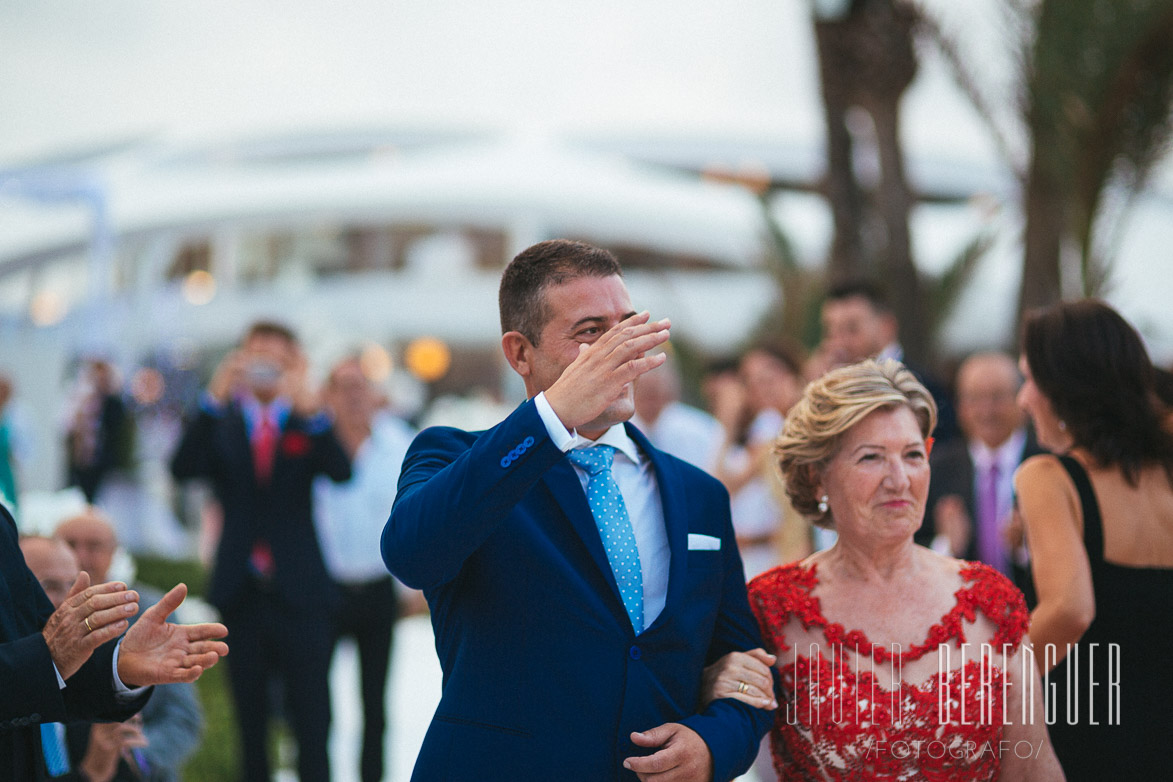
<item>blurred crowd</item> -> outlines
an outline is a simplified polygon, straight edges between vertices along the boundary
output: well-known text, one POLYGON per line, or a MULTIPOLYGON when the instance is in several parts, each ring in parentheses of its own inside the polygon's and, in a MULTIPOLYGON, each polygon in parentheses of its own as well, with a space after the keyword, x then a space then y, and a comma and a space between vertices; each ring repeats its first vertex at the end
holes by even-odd
MULTIPOLYGON (((206 598, 230 630, 229 671, 241 740, 243 779, 270 779, 269 723, 283 717, 297 744, 297 772, 302 781, 328 779, 329 669, 336 642, 345 635, 355 639, 360 658, 363 732, 357 767, 364 782, 384 779, 385 697, 394 626, 401 614, 423 610, 422 599, 392 580, 379 554, 379 539, 395 496, 397 474, 416 427, 396 414, 384 388, 372 381, 359 354, 345 356, 324 370, 321 387, 315 386, 299 337, 281 322, 255 322, 215 370, 193 409, 187 411, 169 465, 175 483, 197 482, 198 549, 212 573, 206 598)), ((815 525, 790 505, 773 446, 807 383, 829 370, 871 358, 901 359, 934 397, 940 414, 931 449, 932 480, 919 543, 951 556, 985 562, 1011 578, 1034 608, 1037 603, 1027 531, 1016 501, 1015 472, 1022 462, 1046 450, 1025 412, 1031 401, 1020 399, 1024 378, 1017 357, 992 349, 965 356, 948 379, 905 359, 900 341, 901 327, 876 286, 855 281, 829 290, 821 309, 822 341, 809 351, 779 335, 753 341, 735 355, 696 360, 668 346, 666 363, 642 378, 636 387, 634 424, 659 448, 703 468, 725 484, 747 579, 833 545, 836 533, 815 525)), ((59 601, 80 568, 97 582, 134 573, 119 537, 142 538, 140 523, 112 489, 135 448, 136 419, 115 367, 104 359, 83 361, 61 425, 66 455, 62 483, 81 494, 75 508, 27 533, 21 545, 28 563, 51 597, 59 601)), ((119 725, 62 726, 73 768, 90 780, 175 779, 200 740, 202 712, 192 685, 168 685, 134 721, 119 725)), ((18 397, 19 379, 0 377, 0 500, 19 514, 21 466, 32 446, 18 397)), ((1155 389, 1170 397, 1169 376, 1156 369, 1155 389)), ((146 604, 158 598, 148 586, 135 583, 146 604)))

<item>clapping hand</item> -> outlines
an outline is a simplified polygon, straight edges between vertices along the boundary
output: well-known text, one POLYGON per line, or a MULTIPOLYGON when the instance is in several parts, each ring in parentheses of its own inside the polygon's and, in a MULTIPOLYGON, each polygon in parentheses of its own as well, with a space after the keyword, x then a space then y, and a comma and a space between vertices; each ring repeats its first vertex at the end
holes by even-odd
POLYGON ((121 644, 118 663, 118 676, 129 688, 176 682, 192 682, 229 652, 227 644, 219 640, 227 635, 227 629, 220 623, 185 625, 167 623, 167 618, 184 600, 188 591, 184 584, 178 584, 157 603, 146 611, 140 619, 127 633, 121 644))
POLYGON ((91 586, 88 573, 83 571, 79 574, 66 598, 48 619, 42 633, 54 664, 62 679, 70 679, 99 646, 119 636, 128 627, 128 619, 138 611, 138 594, 127 589, 126 583, 112 582, 91 586))

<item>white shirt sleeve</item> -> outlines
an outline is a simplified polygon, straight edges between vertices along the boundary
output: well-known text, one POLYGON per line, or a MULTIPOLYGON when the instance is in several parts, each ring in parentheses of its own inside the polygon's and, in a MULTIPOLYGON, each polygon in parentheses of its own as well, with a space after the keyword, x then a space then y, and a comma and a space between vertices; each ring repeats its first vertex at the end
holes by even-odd
POLYGON ((576 433, 567 429, 553 410, 542 391, 534 397, 535 407, 547 431, 555 445, 563 452, 568 452, 576 442, 576 433))

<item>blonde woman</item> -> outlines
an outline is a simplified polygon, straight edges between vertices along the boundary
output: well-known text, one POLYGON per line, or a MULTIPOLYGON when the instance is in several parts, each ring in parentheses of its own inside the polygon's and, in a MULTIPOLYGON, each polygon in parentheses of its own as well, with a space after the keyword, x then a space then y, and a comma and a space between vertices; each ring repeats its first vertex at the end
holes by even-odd
MULTIPOLYGON (((937 417, 932 396, 899 362, 865 361, 836 370, 811 384, 791 413, 775 448, 794 508, 839 534, 834 546, 793 564, 769 571, 750 583, 750 599, 769 651, 776 655, 780 686, 772 738, 776 771, 785 780, 1062 780, 1043 722, 1041 692, 1026 633, 1028 618, 1021 594, 1003 575, 985 565, 948 558, 912 542, 923 517, 929 481, 929 437, 937 417)), ((765 653, 729 654, 709 671, 707 695, 761 703, 770 682, 765 653)))

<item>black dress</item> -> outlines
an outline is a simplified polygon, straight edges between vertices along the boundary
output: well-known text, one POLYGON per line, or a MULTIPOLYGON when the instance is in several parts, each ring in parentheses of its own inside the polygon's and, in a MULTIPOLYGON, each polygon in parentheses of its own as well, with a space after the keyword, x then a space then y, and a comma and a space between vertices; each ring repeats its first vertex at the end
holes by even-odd
MULTIPOLYGON (((1167 657, 1173 647, 1173 569, 1122 566, 1104 561, 1102 519, 1091 483, 1081 463, 1066 455, 1060 459, 1079 492, 1084 521, 1084 543, 1089 561, 1095 598, 1095 618, 1085 633, 1046 678, 1044 691, 1054 702, 1054 719, 1048 731, 1068 781, 1149 780, 1170 778, 1170 733, 1173 722, 1173 665, 1167 657)), ((1048 723, 1052 716, 1048 702, 1048 723)))

